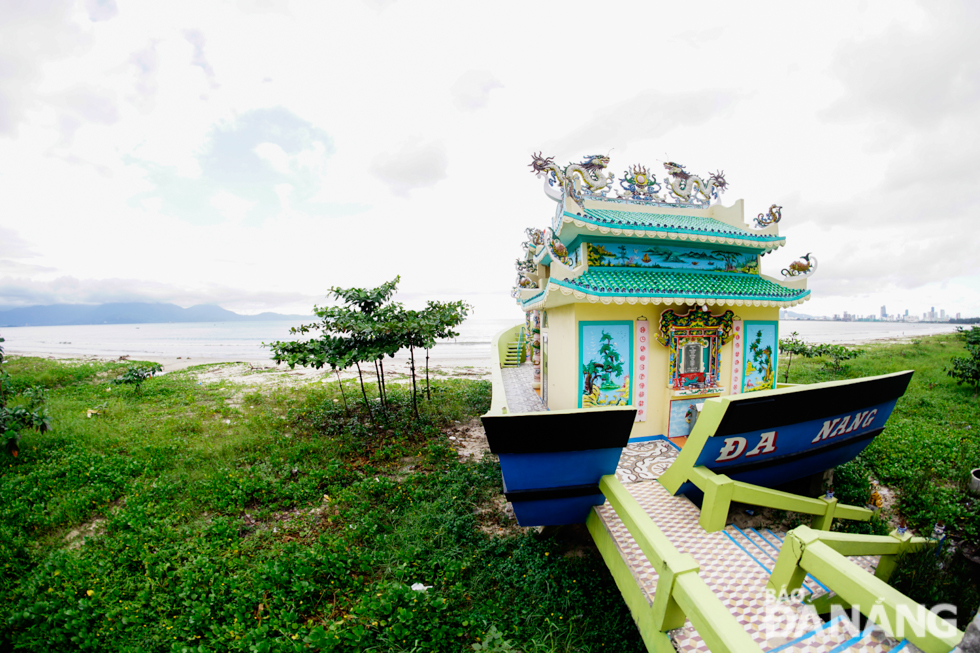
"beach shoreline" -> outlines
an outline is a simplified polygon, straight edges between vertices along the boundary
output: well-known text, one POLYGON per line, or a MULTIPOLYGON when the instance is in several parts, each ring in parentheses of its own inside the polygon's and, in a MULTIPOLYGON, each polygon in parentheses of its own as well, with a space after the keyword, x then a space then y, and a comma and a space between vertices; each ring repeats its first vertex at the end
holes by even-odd
MULTIPOLYGON (((205 381, 227 380, 251 384, 263 384, 274 379, 301 383, 335 381, 338 377, 336 373, 328 368, 318 369, 298 367, 291 369, 286 363, 276 364, 273 360, 248 357, 203 357, 163 356, 154 354, 109 356, 5 350, 8 359, 23 358, 39 358, 61 362, 76 361, 81 363, 118 362, 122 363, 153 362, 163 366, 163 374, 178 372, 191 368, 202 367, 197 372, 199 378, 205 381)), ((436 361, 430 361, 429 370, 430 378, 440 379, 451 378, 463 378, 486 380, 490 378, 489 360, 483 365, 476 365, 472 359, 456 358, 441 358, 436 361)), ((407 355, 385 360, 384 374, 386 382, 398 382, 410 379, 410 363, 407 355)), ((365 382, 377 380, 373 364, 362 365, 365 382)), ((425 379, 424 359, 416 358, 416 379, 425 379)), ((340 379, 345 380, 359 376, 355 367, 340 372, 340 379)))
MULTIPOLYGON (((276 329, 287 328, 281 325, 235 325, 117 325, 3 330, 8 341, 3 344, 8 357, 35 357, 53 360, 91 362, 118 361, 147 361, 162 364, 165 374, 202 366, 211 370, 205 378, 259 379, 304 382, 336 380, 337 376, 329 369, 290 368, 284 364, 276 365, 261 343, 282 336, 276 329)), ((830 343, 851 347, 909 344, 922 338, 955 331, 955 324, 825 322, 781 320, 778 337, 786 338, 799 330, 798 337, 810 344, 830 343)), ((437 344, 430 352, 430 376, 481 379, 489 379, 491 366, 490 340, 506 320, 486 320, 468 325, 460 339, 437 344)), ((398 382, 410 378, 409 352, 403 351, 384 361, 386 381, 398 382)), ((425 351, 416 351, 416 378, 424 378, 425 351)), ((365 381, 376 378, 373 364, 362 364, 365 381)), ((341 373, 341 378, 348 379, 358 376, 355 367, 341 373)))

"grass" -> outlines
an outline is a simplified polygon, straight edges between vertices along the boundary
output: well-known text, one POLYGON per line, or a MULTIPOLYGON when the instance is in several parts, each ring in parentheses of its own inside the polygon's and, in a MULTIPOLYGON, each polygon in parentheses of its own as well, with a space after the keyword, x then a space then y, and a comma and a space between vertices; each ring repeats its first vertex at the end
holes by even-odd
POLYGON ((504 518, 492 508, 500 487, 499 465, 491 455, 481 462, 460 462, 446 434, 489 407, 488 382, 452 380, 434 382, 432 403, 422 402, 422 419, 413 421, 406 388, 391 385, 392 411, 385 417, 375 404, 373 421, 358 402, 347 414, 336 383, 253 391, 226 384, 198 385, 192 369, 147 380, 140 399, 131 388, 110 385, 125 366, 110 363, 75 365, 22 357, 6 366, 19 383, 50 387, 51 433, 25 435, 19 458, 6 457, 0 475, 0 609, 0 650, 194 651, 467 651, 490 634, 495 646, 506 639, 522 651, 641 651, 643 646, 602 559, 590 552, 559 538, 539 539, 532 533, 491 536, 504 518), (102 415, 89 418, 86 411, 98 405, 102 415), (410 589, 417 582, 431 587, 423 592, 410 589))

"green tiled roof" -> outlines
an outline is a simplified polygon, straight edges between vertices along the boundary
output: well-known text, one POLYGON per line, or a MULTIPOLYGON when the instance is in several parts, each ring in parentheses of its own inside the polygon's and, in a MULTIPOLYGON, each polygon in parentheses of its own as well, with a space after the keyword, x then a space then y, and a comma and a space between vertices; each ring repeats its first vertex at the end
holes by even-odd
POLYGON ((565 213, 567 217, 593 223, 597 225, 623 227, 631 229, 677 232, 764 242, 783 241, 781 236, 757 234, 708 217, 684 215, 679 215, 586 208, 584 216, 565 213))
POLYGON ((590 270, 575 279, 564 281, 552 279, 552 283, 596 296, 618 296, 722 299, 776 301, 795 301, 807 296, 810 291, 786 288, 758 275, 750 274, 715 273, 654 270, 614 269, 590 270))

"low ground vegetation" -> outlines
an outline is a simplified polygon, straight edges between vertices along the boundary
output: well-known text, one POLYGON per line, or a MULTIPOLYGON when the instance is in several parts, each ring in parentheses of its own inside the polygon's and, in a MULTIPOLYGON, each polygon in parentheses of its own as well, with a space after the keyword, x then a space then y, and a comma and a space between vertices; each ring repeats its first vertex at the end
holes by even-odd
POLYGON ((6 456, 0 478, 0 650, 173 651, 419 651, 504 650, 507 642, 520 651, 642 651, 632 620, 600 558, 577 540, 561 537, 545 539, 505 526, 508 519, 499 509, 499 464, 489 454, 479 462, 461 460, 449 435, 490 406, 487 381, 434 381, 416 420, 410 388, 396 383, 387 387, 387 410, 370 414, 361 401, 345 408, 338 382, 251 392, 218 384, 199 385, 194 369, 143 380, 141 397, 112 383, 128 366, 112 363, 77 365, 21 357, 8 363, 13 380, 47 388, 53 431, 24 436, 18 458, 6 456))

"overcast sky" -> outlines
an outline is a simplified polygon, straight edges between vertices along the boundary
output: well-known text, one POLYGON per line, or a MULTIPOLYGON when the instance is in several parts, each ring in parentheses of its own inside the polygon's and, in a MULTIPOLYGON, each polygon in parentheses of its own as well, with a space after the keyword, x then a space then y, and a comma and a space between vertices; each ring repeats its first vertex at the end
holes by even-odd
POLYGON ((164 2, 109 0, 0 0, 0 308, 61 302, 164 301, 180 304, 215 303, 234 311, 306 313, 333 286, 376 285, 400 273, 403 302, 465 298, 482 318, 519 316, 509 295, 525 226, 547 226, 555 208, 526 164, 539 149, 563 164, 610 148, 614 175, 639 162, 663 178, 662 159, 676 160, 701 175, 723 168, 730 185, 721 202, 745 199, 747 218, 781 203, 787 247, 763 258, 763 272, 775 276, 792 259, 811 251, 820 260, 811 301, 794 310, 815 314, 940 310, 980 316, 980 3, 910 2, 731 3, 417 2, 411 0, 164 2))

